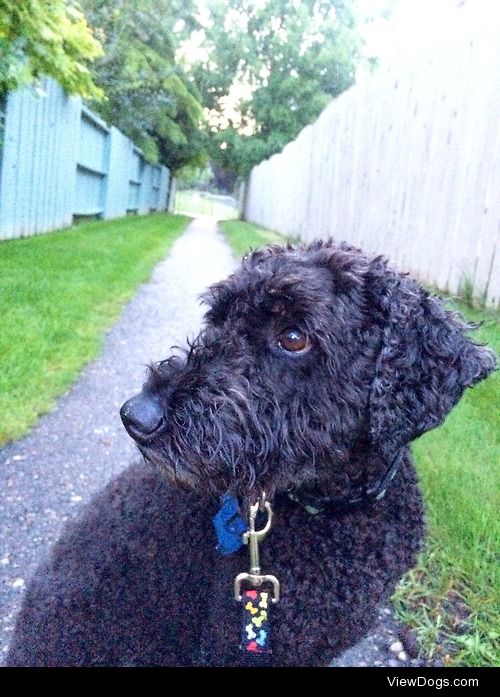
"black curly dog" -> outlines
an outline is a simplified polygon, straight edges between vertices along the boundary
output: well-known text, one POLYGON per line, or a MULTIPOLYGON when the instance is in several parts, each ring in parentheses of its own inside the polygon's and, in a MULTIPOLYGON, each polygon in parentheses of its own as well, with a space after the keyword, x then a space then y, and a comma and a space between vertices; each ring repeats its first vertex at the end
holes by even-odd
POLYGON ((212 520, 226 491, 239 498, 243 512, 264 490, 274 506, 274 527, 261 548, 262 571, 276 576, 282 584, 282 601, 272 608, 273 652, 269 662, 278 666, 323 664, 365 635, 402 574, 414 564, 423 534, 422 503, 408 446, 412 440, 441 423, 465 390, 487 376, 495 367, 494 353, 467 338, 468 326, 411 278, 394 272, 382 258, 370 258, 354 248, 329 242, 298 248, 268 247, 250 254, 233 276, 209 289, 204 297, 209 306, 205 328, 183 357, 176 356, 152 367, 143 391, 122 407, 122 419, 146 460, 121 474, 69 525, 28 588, 8 660, 10 665, 54 666, 231 665, 248 664, 240 649, 240 608, 233 598, 233 579, 249 565, 247 547, 228 557, 218 554, 212 520))

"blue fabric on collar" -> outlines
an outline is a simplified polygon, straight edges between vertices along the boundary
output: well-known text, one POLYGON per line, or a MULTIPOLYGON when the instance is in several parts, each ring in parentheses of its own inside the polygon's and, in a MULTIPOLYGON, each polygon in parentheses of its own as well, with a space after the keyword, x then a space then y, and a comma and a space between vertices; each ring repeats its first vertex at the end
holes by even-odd
POLYGON ((249 528, 239 512, 238 500, 231 494, 227 493, 222 497, 222 504, 218 512, 213 518, 213 522, 218 542, 216 549, 221 555, 226 556, 230 555, 238 551, 243 545, 242 535, 249 528))

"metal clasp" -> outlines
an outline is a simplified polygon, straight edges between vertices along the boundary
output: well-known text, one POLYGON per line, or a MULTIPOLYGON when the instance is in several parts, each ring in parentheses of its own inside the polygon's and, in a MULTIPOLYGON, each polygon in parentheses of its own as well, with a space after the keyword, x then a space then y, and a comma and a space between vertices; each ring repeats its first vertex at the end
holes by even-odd
POLYGON ((271 529, 273 514, 270 503, 266 499, 265 494, 263 494, 256 503, 250 506, 249 525, 249 530, 243 534, 243 542, 249 546, 250 558, 250 569, 249 573, 241 573, 235 578, 234 585, 234 596, 237 601, 242 601, 241 590, 241 586, 242 582, 247 581, 254 587, 258 587, 267 581, 272 584, 274 594, 272 600, 273 603, 278 603, 280 595, 280 585, 278 579, 273 575, 267 575, 261 574, 259 555, 259 544, 271 529), (265 526, 260 530, 255 530, 256 519, 259 509, 263 512, 267 512, 267 520, 265 526))

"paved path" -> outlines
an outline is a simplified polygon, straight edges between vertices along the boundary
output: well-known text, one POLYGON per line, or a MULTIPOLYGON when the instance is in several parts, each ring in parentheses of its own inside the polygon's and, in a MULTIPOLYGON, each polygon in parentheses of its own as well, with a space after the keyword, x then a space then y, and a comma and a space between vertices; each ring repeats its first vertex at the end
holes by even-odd
MULTIPOLYGON (((6 651, 26 582, 51 543, 59 536, 62 526, 94 493, 129 464, 136 451, 119 418, 119 406, 141 388, 147 363, 165 358, 173 345, 184 345, 186 337, 197 334, 202 314, 197 296, 210 284, 228 275, 235 266, 235 260, 212 219, 197 219, 174 245, 168 258, 155 268, 150 282, 142 286, 135 297, 125 308, 120 319, 107 335, 101 356, 84 370, 79 379, 61 399, 53 412, 42 418, 29 436, 0 450, 0 661, 6 651)), ((376 632, 335 661, 335 665, 408 665, 388 647, 397 640, 400 629, 387 611, 381 613, 381 622, 376 632)))

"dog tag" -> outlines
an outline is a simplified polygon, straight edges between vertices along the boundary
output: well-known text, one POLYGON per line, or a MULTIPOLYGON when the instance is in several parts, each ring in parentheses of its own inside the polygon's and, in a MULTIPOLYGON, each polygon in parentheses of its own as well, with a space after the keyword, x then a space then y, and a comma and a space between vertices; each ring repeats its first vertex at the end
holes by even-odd
POLYGON ((218 543, 216 549, 221 555, 226 556, 230 555, 238 551, 243 545, 243 533, 249 528, 239 513, 239 508, 237 499, 228 493, 223 496, 221 507, 216 515, 214 516, 213 521, 218 543))

